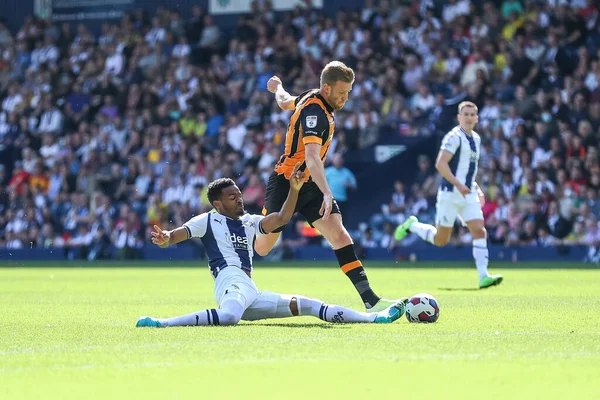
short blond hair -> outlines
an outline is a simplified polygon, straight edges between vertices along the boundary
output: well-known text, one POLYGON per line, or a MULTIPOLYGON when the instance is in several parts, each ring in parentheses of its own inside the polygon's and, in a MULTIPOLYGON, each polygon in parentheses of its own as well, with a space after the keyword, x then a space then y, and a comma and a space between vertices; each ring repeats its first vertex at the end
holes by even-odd
POLYGON ((478 108, 475 103, 474 103, 470 101, 462 101, 458 106, 458 113, 460 114, 463 108, 470 107, 474 108, 476 113, 478 113, 478 108))
POLYGON ((355 79, 355 75, 353 69, 347 66, 343 62, 337 61, 330 61, 324 68, 321 74, 320 81, 321 88, 326 83, 332 85, 339 81, 347 83, 353 83, 355 79))

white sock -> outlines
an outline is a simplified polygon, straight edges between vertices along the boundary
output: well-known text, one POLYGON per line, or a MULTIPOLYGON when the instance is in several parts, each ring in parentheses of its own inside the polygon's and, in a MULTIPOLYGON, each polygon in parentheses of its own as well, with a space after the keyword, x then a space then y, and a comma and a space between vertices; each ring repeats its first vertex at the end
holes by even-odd
POLYGON ((431 225, 418 222, 415 222, 410 225, 410 231, 415 233, 421 238, 427 242, 434 244, 434 238, 437 233, 437 229, 431 225))
POLYGON ((476 265, 479 277, 480 280, 488 274, 489 252, 487 246, 487 239, 483 238, 479 239, 474 239, 472 243, 473 243, 473 255, 476 265))
POLYGON ((227 301, 218 309, 207 309, 176 317, 165 319, 159 319, 159 320, 163 326, 192 326, 225 325, 236 325, 240 320, 244 311, 244 306, 237 301, 227 301))
POLYGON ((368 313, 358 312, 354 310, 335 305, 328 305, 317 299, 312 299, 302 296, 295 296, 298 302, 299 316, 308 315, 316 317, 324 321, 334 323, 365 323, 373 322, 376 316, 376 313, 368 313))

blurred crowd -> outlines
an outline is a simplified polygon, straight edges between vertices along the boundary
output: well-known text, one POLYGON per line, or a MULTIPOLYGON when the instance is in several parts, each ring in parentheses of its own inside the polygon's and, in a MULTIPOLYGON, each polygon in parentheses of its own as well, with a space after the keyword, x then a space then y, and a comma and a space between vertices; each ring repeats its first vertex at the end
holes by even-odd
MULTIPOLYGON (((328 162, 350 151, 368 147, 383 139, 381 134, 410 135, 440 135, 455 123, 449 108, 468 98, 479 105, 480 123, 477 129, 484 140, 478 181, 488 197, 485 212, 490 241, 512 245, 597 244, 600 178, 597 144, 600 137, 600 40, 598 8, 592 0, 500 1, 366 1, 362 10, 338 12, 333 19, 311 8, 275 15, 270 1, 253 1, 253 13, 241 16, 234 32, 224 31, 198 6, 188 15, 160 7, 153 16, 137 10, 118 21, 105 23, 97 36, 82 24, 75 26, 28 18, 18 32, 10 32, 0 22, 0 247, 63 247, 70 258, 106 258, 112 245, 120 258, 136 258, 154 223, 167 230, 210 208, 206 196, 206 183, 223 176, 232 177, 239 183, 249 212, 260 212, 264 201, 266 179, 280 155, 289 112, 281 111, 266 90, 267 79, 276 73, 293 95, 317 86, 322 65, 337 58, 356 70, 356 83, 344 110, 336 114, 336 132, 328 162)), ((422 156, 415 181, 394 184, 392 200, 355 235, 365 248, 393 246, 390 234, 396 222, 413 213, 425 220, 433 218, 438 179, 430 159, 422 156)), ((292 248, 312 241, 315 236, 299 221, 284 233, 283 248, 292 248)), ((331 165, 330 175, 347 190, 350 204, 355 177, 333 171, 342 167, 331 165)), ((471 242, 468 234, 460 227, 455 244, 471 242)))
MULTIPOLYGON (((600 203, 600 167, 598 153, 600 134, 600 23, 598 4, 592 1, 548 1, 528 2, 510 1, 486 2, 451 1, 440 7, 431 7, 433 2, 421 1, 419 10, 409 14, 403 9, 397 22, 390 24, 405 48, 412 47, 417 54, 411 62, 409 55, 403 75, 404 90, 398 90, 398 106, 402 111, 396 123, 402 134, 424 134, 414 129, 421 126, 441 136, 457 122, 448 120, 456 115, 456 104, 468 99, 479 105, 480 124, 475 128, 484 140, 477 180, 488 198, 483 209, 490 242, 510 246, 588 245, 593 259, 598 260, 600 203)), ((434 161, 421 155, 413 182, 395 182, 390 202, 381 206, 381 212, 361 227, 361 242, 364 248, 406 246, 419 240, 415 235, 398 244, 392 240, 394 226, 412 214, 427 222, 435 221, 435 197, 441 178, 434 168, 434 161)), ((470 246, 472 238, 465 226, 457 221, 453 244, 470 246)))

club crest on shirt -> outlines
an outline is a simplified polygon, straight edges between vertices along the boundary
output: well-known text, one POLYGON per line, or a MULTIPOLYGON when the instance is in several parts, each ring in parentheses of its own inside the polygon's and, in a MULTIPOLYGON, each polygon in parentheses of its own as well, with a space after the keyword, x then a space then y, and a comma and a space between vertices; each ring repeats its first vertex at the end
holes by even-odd
POLYGON ((317 116, 307 116, 305 120, 306 120, 306 124, 307 128, 315 128, 317 125, 317 116))

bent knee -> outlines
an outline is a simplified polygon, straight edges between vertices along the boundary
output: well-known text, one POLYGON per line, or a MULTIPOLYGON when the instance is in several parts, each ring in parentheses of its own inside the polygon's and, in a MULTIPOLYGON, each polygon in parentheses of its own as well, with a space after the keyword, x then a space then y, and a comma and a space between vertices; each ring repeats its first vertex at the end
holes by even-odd
POLYGON ((220 310, 219 315, 219 325, 224 325, 226 326, 231 325, 235 325, 240 322, 241 318, 241 315, 239 315, 232 313, 228 311, 220 310))
POLYGON ((454 227, 448 227, 438 226, 436 227, 437 231, 434 238, 434 245, 440 247, 442 247, 449 243, 452 234, 453 228, 454 227))
POLYGON ((339 230, 335 231, 329 238, 325 238, 330 242, 334 249, 338 249, 349 245, 353 243, 351 237, 344 227, 342 225, 339 230))
POLYGON ((485 227, 479 227, 475 229, 474 229, 472 233, 473 238, 476 239, 483 239, 487 238, 487 231, 485 227))
POLYGON ((441 235, 436 235, 436 237, 434 239, 434 245, 439 246, 437 247, 442 247, 449 243, 450 238, 449 236, 441 235))

